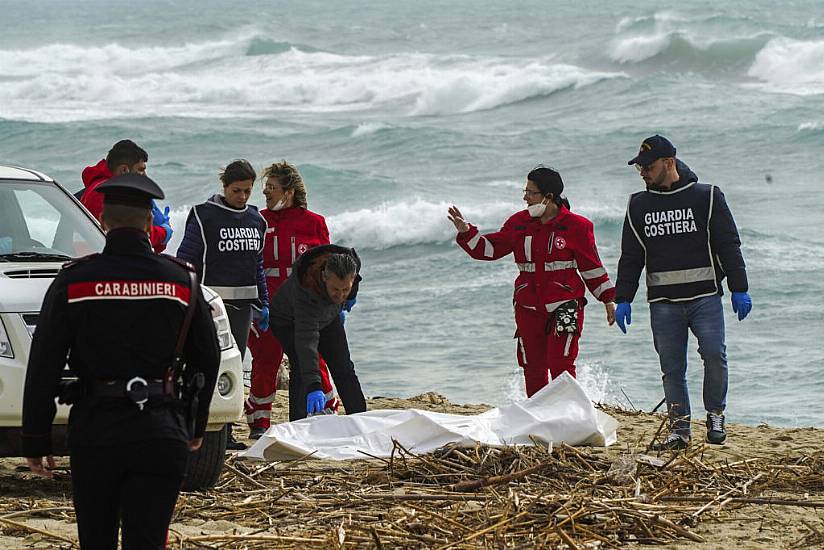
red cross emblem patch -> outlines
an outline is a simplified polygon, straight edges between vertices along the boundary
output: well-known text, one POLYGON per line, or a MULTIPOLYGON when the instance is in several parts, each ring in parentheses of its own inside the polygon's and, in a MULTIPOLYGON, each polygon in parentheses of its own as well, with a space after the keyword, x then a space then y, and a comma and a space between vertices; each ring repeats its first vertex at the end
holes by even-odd
POLYGON ((555 238, 554 242, 554 246, 558 249, 564 249, 566 246, 566 241, 562 236, 561 238, 560 236, 555 238))
POLYGON ((303 243, 301 244, 299 244, 297 248, 298 254, 302 254, 306 252, 309 248, 307 244, 303 243))

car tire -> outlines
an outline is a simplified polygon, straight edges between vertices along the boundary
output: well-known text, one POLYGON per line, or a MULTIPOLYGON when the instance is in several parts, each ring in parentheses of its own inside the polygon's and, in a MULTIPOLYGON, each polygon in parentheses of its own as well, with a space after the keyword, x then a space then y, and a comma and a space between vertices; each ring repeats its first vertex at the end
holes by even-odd
POLYGON ((220 430, 205 432, 202 445, 199 450, 189 454, 186 473, 182 487, 184 491, 206 490, 215 485, 222 471, 224 462, 227 440, 227 428, 225 424, 220 430))

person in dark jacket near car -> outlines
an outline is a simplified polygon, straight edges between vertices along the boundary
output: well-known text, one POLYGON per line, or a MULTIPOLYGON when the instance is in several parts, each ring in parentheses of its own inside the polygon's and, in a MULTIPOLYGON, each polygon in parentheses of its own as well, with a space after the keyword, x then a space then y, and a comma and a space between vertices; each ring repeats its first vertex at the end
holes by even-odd
POLYGON ((55 397, 73 403, 68 428, 73 494, 81 548, 116 550, 118 529, 122 526, 122 548, 163 548, 190 452, 201 447, 220 361, 220 351, 209 307, 199 292, 196 276, 190 265, 152 252, 148 236, 152 222, 151 200, 164 198, 161 189, 147 176, 130 174, 111 178, 98 188, 104 197, 102 224, 107 233, 104 251, 66 264, 47 291, 31 346, 23 398, 22 448, 32 473, 50 478, 51 474, 43 462, 53 467, 51 428, 56 411, 55 397), (180 401, 178 379, 203 379, 195 411, 194 402, 180 401), (59 389, 67 362, 78 378, 69 397, 59 389), (187 317, 191 320, 181 351, 177 345, 187 317), (182 372, 172 369, 179 351, 186 365, 182 372))
POLYGON ((638 154, 627 164, 636 165, 647 189, 630 196, 624 223, 616 288, 616 322, 623 333, 631 322, 631 303, 638 289, 641 270, 646 269, 647 299, 650 305, 650 319, 655 348, 659 356, 665 396, 669 412, 670 432, 664 440, 653 446, 654 450, 674 450, 686 448, 690 438, 690 404, 686 377, 688 330, 698 338, 698 349, 704 364, 703 400, 707 415, 707 442, 720 445, 726 438, 725 415, 728 375, 721 283, 726 276, 733 309, 741 322, 748 314, 752 306, 738 232, 724 195, 717 186, 700 183, 688 166, 676 158, 676 150, 670 141, 658 134, 643 140, 638 154))
POLYGON ((347 414, 366 411, 366 402, 351 359, 343 322, 340 314, 345 303, 356 297, 360 279, 360 259, 353 249, 330 244, 309 249, 294 262, 292 273, 280 287, 271 302, 271 329, 290 360, 289 417, 293 421, 322 411, 326 402, 318 366, 319 353, 325 359, 347 414))

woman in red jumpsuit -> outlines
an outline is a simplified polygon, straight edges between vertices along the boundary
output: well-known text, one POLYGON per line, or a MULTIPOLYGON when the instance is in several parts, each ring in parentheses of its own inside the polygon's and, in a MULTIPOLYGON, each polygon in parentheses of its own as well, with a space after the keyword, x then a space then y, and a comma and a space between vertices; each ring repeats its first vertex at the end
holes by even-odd
MULTIPOLYGON (((260 210, 268 225, 264 241, 263 258, 269 296, 274 296, 280 285, 286 280, 297 257, 313 247, 330 243, 328 230, 323 217, 307 209, 307 194, 305 185, 295 166, 284 161, 267 167, 262 174, 266 179, 264 190, 267 208, 260 210)), ((250 428, 250 438, 257 439, 269 428, 272 403, 275 397, 277 375, 284 353, 279 343, 270 330, 262 330, 255 324, 251 329, 248 340, 248 346, 253 356, 250 395, 245 404, 245 410, 250 428)), ((325 362, 321 359, 320 364, 322 389, 326 396, 326 410, 332 412, 338 409, 338 400, 333 389, 325 362)))
POLYGON ((579 340, 583 326, 586 286, 596 299, 605 304, 607 321, 611 326, 614 321, 614 288, 597 252, 592 221, 570 211, 568 201, 561 196, 564 187, 560 174, 552 168, 538 166, 528 174, 523 196, 528 208, 511 216, 499 231, 481 235, 477 227, 466 222, 456 206, 449 207, 449 218, 458 230, 457 243, 474 259, 490 261, 512 254, 520 272, 515 281, 513 300, 516 321, 517 359, 524 372, 527 397, 531 396, 547 384, 550 374, 553 379, 565 371, 574 377, 579 340))

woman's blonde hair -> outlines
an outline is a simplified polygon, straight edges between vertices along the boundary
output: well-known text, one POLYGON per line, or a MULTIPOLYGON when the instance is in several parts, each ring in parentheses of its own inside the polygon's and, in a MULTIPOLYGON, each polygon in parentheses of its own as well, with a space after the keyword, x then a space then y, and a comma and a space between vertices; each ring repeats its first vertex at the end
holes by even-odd
POLYGON ((306 186, 300 174, 295 166, 284 160, 278 163, 274 163, 263 170, 262 179, 275 178, 281 186, 285 192, 291 190, 294 192, 293 199, 293 205, 307 210, 308 207, 306 186))

